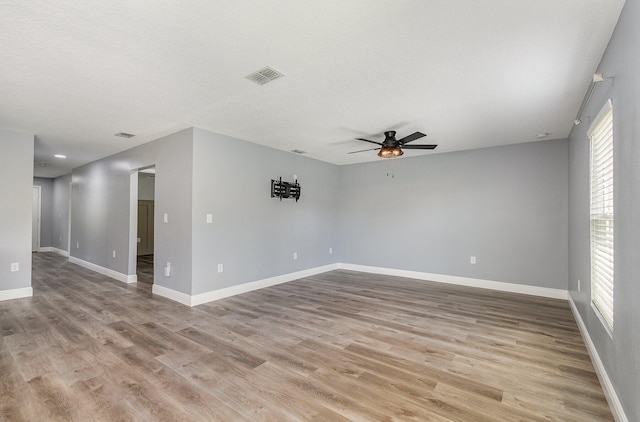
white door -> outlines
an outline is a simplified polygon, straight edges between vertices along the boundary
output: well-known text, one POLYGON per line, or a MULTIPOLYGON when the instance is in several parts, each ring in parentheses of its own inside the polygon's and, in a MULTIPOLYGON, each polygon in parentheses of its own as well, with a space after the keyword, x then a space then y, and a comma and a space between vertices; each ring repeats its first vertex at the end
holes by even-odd
POLYGON ((40 245, 40 228, 41 206, 41 186, 33 186, 32 207, 32 252, 38 252, 40 245))

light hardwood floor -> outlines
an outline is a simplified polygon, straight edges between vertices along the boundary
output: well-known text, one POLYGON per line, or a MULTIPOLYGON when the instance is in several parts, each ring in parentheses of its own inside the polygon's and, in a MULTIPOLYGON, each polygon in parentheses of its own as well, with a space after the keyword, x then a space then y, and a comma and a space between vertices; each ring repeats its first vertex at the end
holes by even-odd
POLYGON ((152 295, 147 284, 126 285, 72 264, 54 254, 34 253, 33 298, 0 302, 0 419, 9 421, 90 420, 281 421, 295 420, 536 421, 604 421, 613 420, 567 302, 562 301, 346 271, 335 271, 191 308, 152 295))

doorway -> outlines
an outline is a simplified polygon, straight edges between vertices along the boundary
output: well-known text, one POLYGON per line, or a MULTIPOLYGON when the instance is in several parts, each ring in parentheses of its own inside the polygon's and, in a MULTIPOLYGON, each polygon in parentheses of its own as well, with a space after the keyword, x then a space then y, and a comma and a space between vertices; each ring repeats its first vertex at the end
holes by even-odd
POLYGON ((151 288, 154 276, 154 238, 155 222, 154 218, 155 198, 155 167, 150 167, 138 171, 137 219, 136 256, 136 273, 139 286, 151 288))
POLYGON ((41 220, 41 186, 33 186, 32 197, 32 252, 38 252, 40 245, 40 232, 41 228, 40 224, 41 220))

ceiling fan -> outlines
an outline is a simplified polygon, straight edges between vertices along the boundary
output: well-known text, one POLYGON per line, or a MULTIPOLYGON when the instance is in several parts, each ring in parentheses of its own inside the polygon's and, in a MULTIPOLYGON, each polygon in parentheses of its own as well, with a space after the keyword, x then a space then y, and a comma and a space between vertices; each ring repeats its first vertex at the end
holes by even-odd
POLYGON ((379 145, 381 146, 379 148, 375 148, 351 152, 349 154, 375 150, 379 150, 378 156, 382 158, 391 158, 403 155, 402 149, 433 149, 437 147, 437 145, 430 144, 412 145, 405 145, 415 140, 427 136, 420 132, 416 132, 401 139, 397 140, 395 136, 397 131, 385 131, 385 139, 382 143, 362 138, 355 138, 359 140, 379 145))

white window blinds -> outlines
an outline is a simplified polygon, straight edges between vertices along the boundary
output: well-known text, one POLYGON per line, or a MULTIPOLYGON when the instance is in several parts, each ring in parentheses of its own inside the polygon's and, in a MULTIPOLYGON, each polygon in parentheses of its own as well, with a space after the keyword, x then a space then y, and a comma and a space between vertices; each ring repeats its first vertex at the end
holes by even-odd
POLYGON ((610 99, 601 112, 597 116, 589 130, 588 134, 590 141, 590 218, 591 280, 591 299, 593 304, 610 328, 613 329, 614 300, 614 222, 613 179, 613 109, 610 99))

